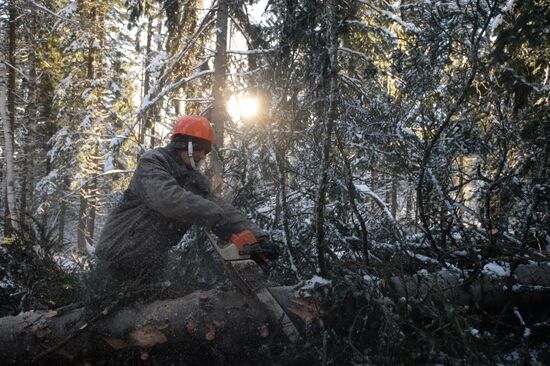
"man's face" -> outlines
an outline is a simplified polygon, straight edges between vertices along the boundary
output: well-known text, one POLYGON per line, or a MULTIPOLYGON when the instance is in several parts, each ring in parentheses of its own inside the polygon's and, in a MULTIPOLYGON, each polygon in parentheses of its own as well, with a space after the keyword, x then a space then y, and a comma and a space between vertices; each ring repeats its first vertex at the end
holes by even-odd
MULTIPOLYGON (((198 166, 199 162, 203 160, 206 156, 206 154, 207 154, 205 150, 193 150, 192 156, 196 166, 198 166)), ((179 151, 179 155, 182 160, 186 166, 191 167, 192 167, 191 163, 190 158, 188 155, 188 151, 186 150, 177 150, 179 151)))

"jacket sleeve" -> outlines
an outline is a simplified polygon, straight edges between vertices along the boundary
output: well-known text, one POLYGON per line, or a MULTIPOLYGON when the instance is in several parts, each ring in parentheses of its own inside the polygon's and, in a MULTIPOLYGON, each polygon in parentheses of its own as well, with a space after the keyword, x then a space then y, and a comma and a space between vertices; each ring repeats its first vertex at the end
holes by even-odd
POLYGON ((151 156, 144 155, 139 162, 134 177, 135 192, 146 206, 168 218, 184 222, 206 226, 214 226, 224 224, 224 209, 214 202, 188 190, 180 186, 177 181, 170 173, 168 169, 162 161, 151 156))
POLYGON ((221 207, 224 213, 224 223, 212 228, 213 232, 219 237, 224 240, 229 240, 232 234, 238 233, 244 230, 250 230, 253 232, 257 239, 265 238, 269 237, 268 233, 259 228, 255 223, 250 220, 241 212, 232 205, 212 195, 209 198, 221 207))
POLYGON ((223 210, 224 223, 211 227, 212 231, 219 237, 224 240, 229 240, 232 234, 238 233, 244 230, 251 230, 258 239, 269 237, 268 233, 259 228, 256 224, 246 217, 246 215, 229 203, 211 193, 211 182, 209 178, 201 174, 194 172, 192 180, 194 180, 192 184, 202 192, 205 192, 204 196, 209 200, 213 202, 223 210))

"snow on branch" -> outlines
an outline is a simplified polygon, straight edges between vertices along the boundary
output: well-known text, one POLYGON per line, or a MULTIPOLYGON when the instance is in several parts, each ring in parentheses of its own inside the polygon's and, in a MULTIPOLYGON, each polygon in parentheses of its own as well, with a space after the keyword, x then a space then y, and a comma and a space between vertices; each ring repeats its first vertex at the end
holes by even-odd
POLYGON ((73 24, 75 25, 79 25, 79 23, 63 16, 50 10, 50 9, 43 5, 39 4, 34 1, 30 1, 30 3, 34 5, 36 7, 44 11, 49 14, 62 20, 73 24))
POLYGON ((150 95, 147 95, 142 102, 142 106, 138 112, 136 118, 137 119, 142 116, 144 112, 148 110, 150 106, 157 102, 161 98, 171 91, 180 87, 184 84, 190 81, 215 72, 212 70, 206 70, 195 74, 187 78, 182 78, 176 82, 168 85, 163 88, 153 99, 149 99, 150 95))
POLYGON ((276 49, 272 48, 270 49, 263 49, 243 50, 227 50, 226 53, 229 54, 249 55, 264 54, 271 53, 276 51, 276 49))
POLYGON ((412 23, 404 21, 400 16, 396 14, 379 8, 372 4, 372 2, 365 0, 359 0, 359 2, 366 5, 374 10, 380 14, 394 21, 400 25, 407 30, 413 33, 419 33, 422 31, 417 26, 412 23))
POLYGON ((216 20, 214 19, 210 19, 212 14, 212 9, 210 9, 204 16, 197 30, 187 41, 182 50, 168 60, 167 61, 167 65, 162 75, 159 77, 157 82, 145 97, 141 108, 137 113, 138 118, 157 101, 169 91, 173 90, 173 88, 183 85, 186 81, 184 81, 177 86, 174 86, 178 83, 171 84, 175 87, 169 89, 165 88, 161 92, 157 91, 166 80, 180 61, 187 53, 193 44, 195 44, 200 35, 216 20))
POLYGON ((395 218, 390 211, 385 203, 380 196, 379 196, 374 192, 365 184, 354 184, 357 191, 362 193, 372 198, 376 203, 383 211, 397 231, 399 235, 398 238, 403 238, 404 236, 395 218))
POLYGON ((80 186, 73 190, 63 197, 64 200, 77 192, 78 192, 84 187, 92 181, 100 177, 108 175, 115 174, 133 173, 135 169, 120 170, 114 169, 116 170, 111 170, 94 176, 83 182, 80 186))

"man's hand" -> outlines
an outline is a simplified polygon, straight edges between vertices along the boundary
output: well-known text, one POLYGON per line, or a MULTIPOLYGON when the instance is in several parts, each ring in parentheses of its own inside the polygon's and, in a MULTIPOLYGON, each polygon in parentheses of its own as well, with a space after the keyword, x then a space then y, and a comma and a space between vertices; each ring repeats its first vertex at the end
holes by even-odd
POLYGON ((279 249, 277 245, 272 242, 267 238, 261 238, 251 254, 253 260, 255 256, 261 257, 265 257, 267 259, 271 261, 276 260, 279 256, 279 249))
POLYGON ((249 255, 257 262, 265 262, 277 259, 279 255, 279 250, 277 246, 271 242, 268 238, 264 237, 257 239, 250 230, 245 230, 241 232, 231 236, 232 243, 238 248, 240 254, 249 255))

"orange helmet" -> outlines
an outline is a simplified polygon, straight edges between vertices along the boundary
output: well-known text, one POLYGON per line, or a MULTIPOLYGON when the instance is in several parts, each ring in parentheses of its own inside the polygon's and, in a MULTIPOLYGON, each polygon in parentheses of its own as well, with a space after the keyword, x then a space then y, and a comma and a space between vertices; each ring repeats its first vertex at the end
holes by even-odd
POLYGON ((184 116, 177 119, 171 136, 171 140, 174 140, 175 137, 179 135, 185 135, 194 137, 209 141, 210 143, 215 144, 216 142, 214 138, 214 131, 208 119, 204 117, 200 116, 192 115, 184 116))

